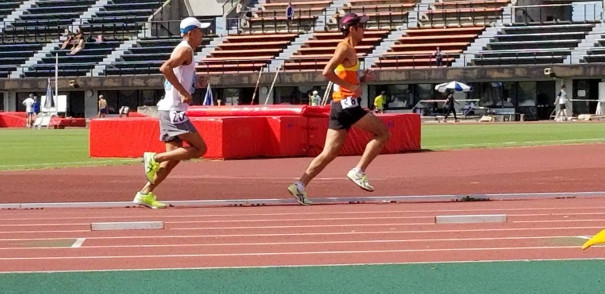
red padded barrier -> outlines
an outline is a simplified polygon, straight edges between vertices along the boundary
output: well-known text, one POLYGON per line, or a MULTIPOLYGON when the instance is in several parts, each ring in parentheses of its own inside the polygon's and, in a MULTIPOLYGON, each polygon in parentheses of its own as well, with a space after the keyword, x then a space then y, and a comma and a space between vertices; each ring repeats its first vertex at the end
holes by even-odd
MULTIPOLYGON (((155 118, 106 118, 91 120, 90 126, 89 151, 91 157, 141 157, 144 151, 161 152, 165 150, 165 144, 159 141, 159 121, 155 118)), ((203 138, 208 148, 205 158, 244 158, 257 157, 262 156, 265 148, 267 127, 265 118, 261 117, 230 117, 226 118, 189 118, 203 138)))
POLYGON ((0 114, 4 114, 16 117, 24 118, 28 117, 26 115, 26 112, 0 112, 0 114))
POLYGON ((267 143, 268 129, 265 117, 225 117, 205 118, 190 118, 206 143, 208 150, 204 157, 207 158, 216 158, 235 159, 259 157, 263 155, 267 143))
POLYGON ((307 105, 279 105, 261 106, 223 106, 219 107, 209 106, 192 106, 188 108, 187 113, 188 117, 203 117, 212 116, 216 117, 229 116, 279 116, 283 115, 286 116, 288 115, 301 116, 307 105))
MULTIPOLYGON (((328 123, 328 117, 273 116, 267 117, 252 116, 254 117, 204 117, 190 118, 204 139, 208 147, 205 158, 249 158, 265 156, 273 157, 306 155, 315 156, 323 150, 328 123)), ((104 119, 93 119, 90 124, 90 156, 95 157, 140 157, 144 151, 160 152, 164 150, 164 144, 158 140, 159 134, 157 118, 106 118, 104 119)), ((385 114, 378 117, 387 125, 393 136, 382 153, 395 153, 405 151, 420 150, 420 117, 415 114, 385 114)), ((340 155, 358 155, 362 153, 372 134, 353 129, 347 138, 340 155)))
POLYGON ((0 127, 26 127, 26 114, 23 112, 7 112, 3 113, 0 113, 0 127))
POLYGON ((319 107, 303 105, 277 104, 278 105, 258 106, 245 106, 241 105, 237 106, 223 106, 219 107, 211 106, 190 106, 187 111, 187 115, 190 117, 213 117, 236 116, 309 116, 313 117, 318 116, 328 116, 330 108, 329 106, 319 107))
POLYGON ((264 155, 270 157, 283 157, 306 156, 307 152, 307 123, 308 119, 306 117, 292 116, 275 116, 271 117, 266 117, 268 128, 264 155))
MULTIPOLYGON (((381 153, 396 153, 404 151, 415 151, 420 150, 420 117, 416 114, 381 114, 377 116, 384 122, 391 133, 391 138, 381 153)), ((309 149, 308 156, 317 156, 322 150, 325 142, 326 134, 328 127, 328 118, 309 118, 308 125, 308 139, 309 149)), ((358 155, 362 154, 368 141, 372 138, 372 134, 368 133, 352 128, 343 146, 339 155, 358 155)))
POLYGON ((325 105, 327 106, 310 106, 306 107, 303 113, 303 116, 308 117, 329 117, 330 111, 330 105, 325 105))
POLYGON ((402 141, 397 145, 400 146, 400 150, 396 152, 407 151, 421 151, 421 117, 417 114, 401 114, 397 116, 397 120, 399 125, 397 136, 394 136, 397 134, 392 134, 392 139, 395 138, 402 141))
POLYGON ((308 149, 307 156, 316 156, 322 152, 325 141, 328 125, 329 117, 308 117, 308 128, 307 132, 308 144, 308 149))
POLYGON ((103 118, 99 119, 93 119, 90 121, 89 144, 89 153, 91 157, 141 157, 143 153, 147 151, 160 152, 165 150, 164 144, 159 141, 159 123, 157 119, 153 118, 103 118))

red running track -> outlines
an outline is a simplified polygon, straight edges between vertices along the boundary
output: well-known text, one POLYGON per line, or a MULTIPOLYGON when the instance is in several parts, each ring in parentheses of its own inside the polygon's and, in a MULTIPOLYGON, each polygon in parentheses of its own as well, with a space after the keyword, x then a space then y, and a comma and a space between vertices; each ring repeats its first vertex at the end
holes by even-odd
POLYGON ((605 248, 596 246, 584 252, 579 247, 585 240, 578 236, 592 236, 605 226, 605 202, 600 198, 503 201, 348 205, 191 208, 178 208, 158 211, 140 208, 4 210, 0 217, 0 272, 186 268, 243 267, 399 263, 507 260, 602 258, 605 248), (90 222, 112 222, 113 221, 165 221, 165 230, 90 231, 90 222), (435 215, 459 215, 464 214, 508 214, 507 223, 461 224, 434 224, 435 215), (80 248, 70 248, 78 238, 85 238, 80 248))
MULTIPOLYGON (((601 159, 605 153, 605 144, 575 145, 481 149, 384 155, 379 156, 368 169, 367 174, 376 191, 372 193, 363 192, 345 177, 346 172, 357 164, 360 156, 338 157, 308 187, 309 197, 430 195, 457 195, 503 193, 601 192, 605 190, 605 165, 601 159)), ((156 191, 160 200, 252 199, 270 199, 289 198, 285 188, 299 177, 310 162, 310 158, 270 159, 185 162, 179 165, 156 191)), ((145 183, 142 165, 126 166, 0 172, 0 186, 2 190, 2 203, 117 201, 130 201, 145 183), (36 184, 32 185, 33 177, 36 184)))

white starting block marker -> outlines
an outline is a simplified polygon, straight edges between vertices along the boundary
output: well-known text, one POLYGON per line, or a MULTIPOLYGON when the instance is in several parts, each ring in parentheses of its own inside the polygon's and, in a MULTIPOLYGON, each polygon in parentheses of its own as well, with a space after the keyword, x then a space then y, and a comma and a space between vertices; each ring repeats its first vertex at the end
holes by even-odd
POLYGON ((164 225, 163 221, 139 221, 135 222, 101 222, 91 223, 91 231, 108 230, 145 230, 160 229, 164 229, 164 225))
POLYGON ((507 218, 507 214, 494 214, 490 215, 447 215, 435 216, 435 224, 450 224, 471 223, 501 223, 506 222, 507 218))

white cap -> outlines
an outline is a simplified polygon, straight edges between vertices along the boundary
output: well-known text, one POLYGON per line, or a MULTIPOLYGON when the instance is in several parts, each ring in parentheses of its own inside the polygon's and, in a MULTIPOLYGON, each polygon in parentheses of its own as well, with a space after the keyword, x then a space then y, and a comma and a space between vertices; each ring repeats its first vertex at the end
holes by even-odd
POLYGON ((319 91, 315 90, 314 89, 313 94, 318 94, 318 92, 319 91))
POLYGON ((209 27, 211 23, 202 23, 197 19, 194 17, 190 17, 183 19, 180 24, 181 37, 182 36, 186 34, 186 33, 195 28, 197 28, 204 29, 209 27))

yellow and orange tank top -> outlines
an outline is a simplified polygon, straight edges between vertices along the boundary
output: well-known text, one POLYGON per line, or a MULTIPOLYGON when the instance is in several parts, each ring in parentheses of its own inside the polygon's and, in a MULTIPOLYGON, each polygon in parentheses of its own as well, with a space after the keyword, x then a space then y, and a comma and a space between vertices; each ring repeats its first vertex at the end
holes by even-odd
MULTIPOLYGON (((342 79, 352 84, 359 85, 359 80, 357 75, 360 64, 358 59, 356 63, 353 67, 346 67, 341 64, 337 66, 334 71, 337 76, 342 79)), ((338 102, 343 99, 347 97, 353 97, 358 98, 360 97, 355 97, 355 93, 352 91, 336 84, 334 84, 332 97, 334 102, 338 102)))

